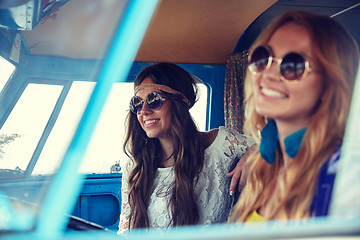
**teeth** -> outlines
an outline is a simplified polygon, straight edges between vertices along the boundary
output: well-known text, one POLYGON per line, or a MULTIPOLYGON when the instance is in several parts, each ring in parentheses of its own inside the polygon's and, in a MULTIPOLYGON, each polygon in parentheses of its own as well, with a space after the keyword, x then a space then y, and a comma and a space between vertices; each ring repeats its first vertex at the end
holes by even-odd
POLYGON ((146 125, 151 124, 157 122, 157 120, 153 119, 155 120, 146 120, 145 123, 146 125))
POLYGON ((286 95, 280 92, 266 88, 262 88, 261 91, 264 95, 272 97, 286 97, 286 95))

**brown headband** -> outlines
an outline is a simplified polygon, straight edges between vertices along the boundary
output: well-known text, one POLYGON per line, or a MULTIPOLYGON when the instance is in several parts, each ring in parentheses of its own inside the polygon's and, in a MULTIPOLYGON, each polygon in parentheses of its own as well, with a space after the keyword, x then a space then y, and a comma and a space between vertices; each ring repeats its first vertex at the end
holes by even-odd
POLYGON ((154 88, 157 90, 159 90, 176 95, 181 95, 183 101, 190 107, 191 105, 190 101, 180 92, 173 89, 165 85, 156 84, 150 83, 145 83, 141 84, 136 87, 135 88, 135 95, 141 90, 145 89, 146 88, 154 88))

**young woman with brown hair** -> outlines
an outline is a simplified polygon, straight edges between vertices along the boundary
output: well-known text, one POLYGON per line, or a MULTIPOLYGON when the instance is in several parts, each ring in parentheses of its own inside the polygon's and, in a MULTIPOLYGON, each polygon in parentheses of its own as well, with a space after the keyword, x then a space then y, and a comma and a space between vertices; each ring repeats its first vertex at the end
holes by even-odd
POLYGON ((132 228, 163 228, 186 225, 219 223, 227 221, 232 207, 232 197, 228 194, 230 181, 226 175, 250 145, 244 136, 231 129, 223 127, 205 132, 200 132, 190 114, 189 110, 197 100, 197 89, 195 80, 189 73, 177 65, 169 63, 159 63, 147 67, 140 72, 134 83, 134 90, 135 96, 131 99, 127 133, 124 145, 124 149, 130 160, 123 172, 122 189, 122 205, 119 228, 119 233, 132 228))

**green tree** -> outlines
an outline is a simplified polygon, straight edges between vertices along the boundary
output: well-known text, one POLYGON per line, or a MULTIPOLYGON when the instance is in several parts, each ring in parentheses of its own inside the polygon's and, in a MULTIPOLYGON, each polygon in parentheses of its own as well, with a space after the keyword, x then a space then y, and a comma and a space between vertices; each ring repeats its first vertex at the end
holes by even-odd
POLYGON ((5 145, 7 145, 15 140, 15 139, 20 137, 21 135, 14 133, 12 134, 0 134, 0 159, 2 159, 5 153, 5 151, 3 149, 5 145))

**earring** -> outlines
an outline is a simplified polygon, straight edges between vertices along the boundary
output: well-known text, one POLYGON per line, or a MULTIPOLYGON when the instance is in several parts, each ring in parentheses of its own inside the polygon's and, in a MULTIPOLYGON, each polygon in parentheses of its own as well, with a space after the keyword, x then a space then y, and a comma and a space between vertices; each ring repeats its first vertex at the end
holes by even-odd
POLYGON ((276 125, 274 120, 273 119, 269 119, 267 123, 261 132, 261 140, 259 149, 260 153, 264 160, 265 160, 270 164, 271 164, 275 161, 276 153, 279 144, 278 139, 278 133, 276 125))
POLYGON ((302 141, 303 138, 307 129, 306 127, 295 132, 284 139, 285 149, 286 153, 292 158, 294 158, 297 154, 301 145, 302 141))

